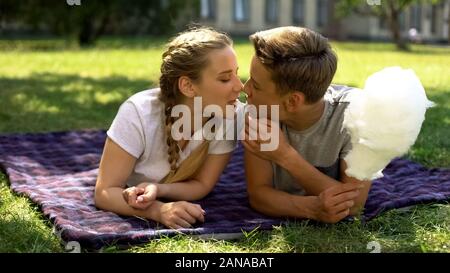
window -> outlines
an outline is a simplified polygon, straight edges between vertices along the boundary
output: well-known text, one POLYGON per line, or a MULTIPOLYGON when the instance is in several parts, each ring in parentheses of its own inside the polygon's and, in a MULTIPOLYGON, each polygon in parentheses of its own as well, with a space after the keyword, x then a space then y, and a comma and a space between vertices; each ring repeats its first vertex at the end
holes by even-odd
MULTIPOLYGON (((398 16, 398 21, 401 32, 406 30, 406 19, 405 12, 403 11, 401 11, 398 16)), ((390 27, 388 23, 388 19, 386 18, 379 18, 379 27, 380 29, 385 30, 389 29, 390 27)))
POLYGON ((421 30, 421 5, 415 5, 411 7, 410 20, 410 27, 415 29, 420 32, 421 30))
POLYGON ((317 5, 316 12, 317 17, 316 17, 318 27, 322 27, 326 25, 327 23, 327 19, 328 13, 327 0, 317 0, 316 5, 317 5))
POLYGON ((399 18, 400 30, 403 31, 407 30, 406 29, 406 18, 405 13, 403 10, 401 13, 400 11, 399 18))
POLYGON ((387 24, 386 21, 388 21, 384 18, 380 18, 378 19, 379 23, 379 29, 382 29, 383 30, 387 28, 387 24))
POLYGON ((237 22, 245 22, 249 20, 249 0, 234 0, 233 11, 234 16, 234 20, 237 22))
POLYGON ((277 0, 266 0, 265 3, 265 8, 266 22, 269 23, 274 24, 278 22, 279 6, 279 1, 277 0))
POLYGON ((216 0, 201 0, 201 18, 204 19, 214 19, 216 16, 216 0))
POLYGON ((305 1, 303 0, 293 0, 293 23, 299 25, 304 25, 305 21, 304 17, 305 11, 305 1))
POLYGON ((432 34, 436 34, 437 32, 437 28, 438 20, 437 11, 438 7, 436 5, 432 5, 431 10, 431 19, 430 17, 431 23, 431 32, 432 34))

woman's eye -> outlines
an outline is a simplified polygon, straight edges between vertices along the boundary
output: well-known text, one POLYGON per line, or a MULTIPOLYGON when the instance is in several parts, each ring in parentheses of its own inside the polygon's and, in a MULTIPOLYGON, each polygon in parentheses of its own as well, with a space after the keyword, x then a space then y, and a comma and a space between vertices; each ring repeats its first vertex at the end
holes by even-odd
POLYGON ((251 84, 252 88, 258 90, 257 86, 256 86, 254 81, 252 80, 254 79, 250 79, 251 84))
POLYGON ((221 82, 226 83, 230 81, 230 79, 220 79, 221 82))

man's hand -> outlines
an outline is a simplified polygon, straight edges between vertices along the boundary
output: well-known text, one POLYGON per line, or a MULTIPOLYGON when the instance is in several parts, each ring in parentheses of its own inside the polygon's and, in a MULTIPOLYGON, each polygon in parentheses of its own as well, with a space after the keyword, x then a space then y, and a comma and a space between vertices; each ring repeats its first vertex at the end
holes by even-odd
POLYGON ((245 119, 245 129, 242 143, 246 149, 261 158, 279 164, 286 156, 292 148, 286 139, 278 124, 270 120, 264 119, 252 119, 248 114, 245 119), (263 144, 270 148, 262 149, 263 144))
POLYGON ((157 194, 157 184, 153 183, 142 183, 136 186, 128 188, 123 191, 123 196, 126 202, 133 208, 138 209, 144 210, 148 208, 152 203, 152 202, 156 200, 157 194))
POLYGON ((346 217, 350 214, 350 209, 355 205, 355 200, 359 195, 361 190, 364 186, 363 184, 358 182, 359 183, 345 183, 330 187, 322 192, 317 198, 317 204, 315 216, 315 220, 327 223, 336 223, 340 221, 346 217))

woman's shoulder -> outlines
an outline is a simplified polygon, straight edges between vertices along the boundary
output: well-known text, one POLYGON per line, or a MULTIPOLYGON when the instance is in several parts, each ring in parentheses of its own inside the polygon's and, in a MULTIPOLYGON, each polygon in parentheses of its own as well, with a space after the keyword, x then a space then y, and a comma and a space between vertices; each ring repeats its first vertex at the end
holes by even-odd
POLYGON ((149 89, 138 92, 128 98, 124 103, 125 104, 133 105, 137 112, 142 115, 147 115, 151 113, 158 112, 160 111, 160 108, 163 104, 159 99, 160 88, 154 88, 153 89, 149 89))
POLYGON ((149 89, 141 91, 138 92, 129 97, 126 101, 137 105, 140 104, 151 102, 156 101, 154 100, 159 100, 158 97, 160 92, 160 88, 152 88, 154 89, 149 89))

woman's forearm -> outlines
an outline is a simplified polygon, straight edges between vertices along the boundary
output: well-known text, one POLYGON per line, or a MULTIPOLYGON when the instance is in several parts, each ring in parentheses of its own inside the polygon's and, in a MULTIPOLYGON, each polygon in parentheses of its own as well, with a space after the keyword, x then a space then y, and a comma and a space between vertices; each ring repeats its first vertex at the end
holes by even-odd
POLYGON ((136 209, 128 205, 122 195, 123 189, 119 187, 112 187, 106 189, 100 190, 96 190, 95 195, 95 203, 98 208, 108 211, 110 211, 123 216, 136 216, 147 219, 153 220, 159 222, 160 214, 160 208, 163 203, 159 201, 155 200, 147 209, 143 210, 136 209))
POLYGON ((157 198, 164 198, 174 200, 193 201, 198 200, 206 196, 212 189, 206 185, 205 185, 199 181, 195 180, 191 180, 187 181, 167 184, 158 184, 158 189, 157 198))

